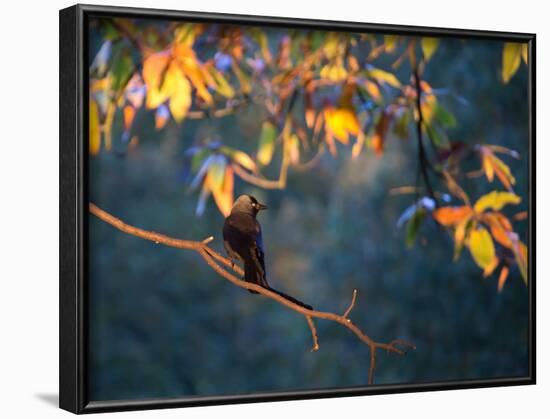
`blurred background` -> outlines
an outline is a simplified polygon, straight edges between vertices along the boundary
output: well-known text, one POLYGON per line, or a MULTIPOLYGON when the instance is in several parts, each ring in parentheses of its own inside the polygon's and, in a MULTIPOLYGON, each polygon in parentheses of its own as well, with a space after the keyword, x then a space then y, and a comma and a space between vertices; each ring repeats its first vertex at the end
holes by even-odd
MULTIPOLYGON (((388 139, 382 158, 364 152, 352 161, 349 150, 342 149, 336 158, 326 154, 315 168, 304 172, 291 171, 285 190, 264 190, 235 179, 235 196, 248 192, 270 208, 259 216, 263 230, 269 284, 324 311, 343 312, 350 302, 353 289, 360 291, 351 318, 373 339, 386 342, 398 337, 413 342, 418 348, 402 357, 379 352, 375 374, 375 384, 418 383, 525 376, 528 372, 528 290, 514 266, 502 292, 498 292, 495 276, 484 279, 467 251, 453 263, 453 242, 448 233, 429 218, 422 226, 414 248, 406 247, 404 229, 396 227, 398 218, 411 203, 411 196, 390 194, 392 188, 414 184, 417 169, 415 141, 388 139)), ((89 395, 91 400, 130 399, 194 395, 207 396, 359 386, 367 385, 370 350, 347 330, 329 321, 316 321, 321 349, 312 354, 310 333, 304 317, 262 297, 237 288, 213 272, 197 254, 148 242, 121 232, 90 215, 89 228, 89 395)), ((254 155, 262 122, 261 109, 252 105, 224 118, 169 122, 163 130, 156 130, 153 113, 142 110, 137 114, 133 129, 139 132, 139 146, 125 153, 101 152, 89 160, 90 201, 132 225, 188 240, 201 240, 213 234, 212 247, 223 253, 221 233, 224 218, 212 200, 208 200, 203 216, 196 216, 197 192, 189 189, 187 149, 207 137, 223 136, 224 143, 254 155)), ((449 131, 450 138, 472 143, 499 144, 519 151, 520 159, 507 161, 516 178, 515 193, 526 198, 528 191, 528 95, 527 72, 523 67, 506 87, 498 79, 503 43, 494 41, 442 39, 423 76, 434 87, 449 91, 439 99, 455 116, 459 124, 449 131)), ((92 25, 90 36, 90 58, 94 57, 103 41, 92 25)), ((477 197, 490 190, 485 181, 469 184, 466 192, 477 197)), ((263 172, 269 178, 277 177, 276 163, 263 172)), ((517 227, 520 236, 526 241, 527 221, 517 227)), ((408 81, 408 69, 395 71, 400 80, 408 81)), ((281 37, 286 31, 271 29, 268 37, 281 37)), ((115 122, 113 132, 119 137, 124 128, 115 122)), ((471 162, 471 170, 479 168, 479 160, 471 162)))

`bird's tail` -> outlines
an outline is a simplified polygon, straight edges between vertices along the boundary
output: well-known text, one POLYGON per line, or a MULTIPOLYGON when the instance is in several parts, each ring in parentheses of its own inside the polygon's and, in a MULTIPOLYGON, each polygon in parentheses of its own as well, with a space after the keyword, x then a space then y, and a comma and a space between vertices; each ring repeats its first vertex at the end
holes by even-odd
MULTIPOLYGON (((302 307, 309 310, 313 310, 312 306, 302 302, 291 296, 275 289, 269 286, 264 273, 260 271, 254 263, 244 263, 244 277, 245 281, 259 285, 275 293, 289 301, 302 307)), ((249 292, 254 294, 258 294, 258 292, 253 290, 248 290, 249 292)))
POLYGON ((309 310, 313 310, 313 307, 289 295, 270 287, 266 288, 277 294, 293 303, 303 307, 304 308, 309 310))

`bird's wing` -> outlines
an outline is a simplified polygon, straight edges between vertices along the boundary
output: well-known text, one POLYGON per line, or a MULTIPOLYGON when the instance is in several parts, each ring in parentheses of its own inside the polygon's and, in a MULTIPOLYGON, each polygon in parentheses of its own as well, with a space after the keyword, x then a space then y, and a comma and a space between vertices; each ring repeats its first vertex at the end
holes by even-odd
POLYGON ((263 242, 261 228, 258 222, 257 226, 256 233, 254 237, 254 246, 250 248, 252 258, 257 267, 258 271, 261 273, 262 279, 265 284, 261 285, 267 286, 265 265, 264 252, 263 242))

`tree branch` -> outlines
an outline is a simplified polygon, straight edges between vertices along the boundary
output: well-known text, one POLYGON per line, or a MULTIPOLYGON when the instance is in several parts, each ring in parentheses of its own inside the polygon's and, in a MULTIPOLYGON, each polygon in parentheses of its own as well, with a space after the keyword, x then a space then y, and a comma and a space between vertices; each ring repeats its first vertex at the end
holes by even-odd
POLYGON ((380 349, 401 355, 405 354, 407 348, 415 349, 415 345, 403 340, 394 340, 388 343, 377 342, 367 335, 347 317, 355 304, 357 292, 354 290, 352 302, 344 315, 314 310, 305 308, 287 299, 273 291, 262 287, 256 284, 247 282, 239 278, 220 265, 233 270, 238 275, 243 275, 242 269, 209 247, 208 243, 214 238, 210 237, 202 241, 192 241, 173 238, 159 233, 144 230, 125 223, 92 203, 89 203, 89 211, 98 218, 125 233, 156 243, 176 248, 196 251, 213 270, 225 279, 238 287, 254 291, 304 316, 312 333, 313 344, 312 351, 317 351, 319 347, 317 332, 312 318, 324 319, 335 322, 350 330, 359 339, 367 345, 371 352, 368 383, 372 384, 374 380, 374 372, 376 360, 375 352, 380 349))

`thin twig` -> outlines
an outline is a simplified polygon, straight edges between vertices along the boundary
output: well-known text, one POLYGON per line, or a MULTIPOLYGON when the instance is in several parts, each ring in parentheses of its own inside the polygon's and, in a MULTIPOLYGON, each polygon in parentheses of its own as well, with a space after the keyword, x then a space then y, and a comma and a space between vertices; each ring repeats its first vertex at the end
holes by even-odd
POLYGON ((315 352, 319 350, 320 347, 318 341, 318 337, 315 325, 312 318, 309 316, 305 316, 306 320, 311 331, 313 341, 313 345, 311 351, 311 352, 315 352))
POLYGON ((375 363, 375 353, 378 348, 401 355, 405 354, 406 349, 400 349, 399 347, 415 349, 415 345, 403 340, 395 340, 389 343, 383 343, 375 341, 367 335, 349 319, 338 314, 308 309, 287 299, 276 292, 256 284, 244 281, 222 267, 218 261, 238 274, 242 276, 242 269, 209 247, 201 241, 195 241, 176 239, 156 232, 148 231, 129 225, 98 207, 94 203, 89 203, 89 211, 100 219, 125 233, 147 240, 172 247, 196 251, 215 272, 233 284, 241 288, 254 291, 296 312, 305 316, 312 333, 315 347, 319 348, 315 326, 312 327, 312 318, 318 318, 335 322, 347 328, 369 347, 371 352, 369 372, 369 385, 373 382, 375 363))
POLYGON ((348 308, 343 315, 344 318, 348 318, 348 317, 350 313, 354 307, 356 301, 357 293, 358 293, 357 289, 354 289, 353 291, 352 300, 348 308))

